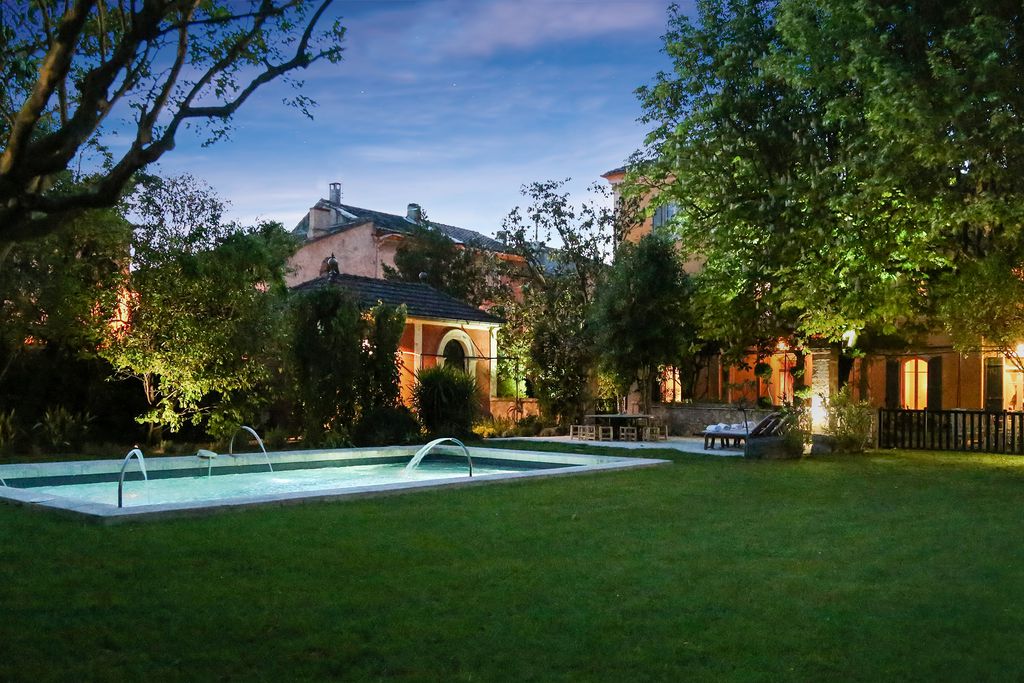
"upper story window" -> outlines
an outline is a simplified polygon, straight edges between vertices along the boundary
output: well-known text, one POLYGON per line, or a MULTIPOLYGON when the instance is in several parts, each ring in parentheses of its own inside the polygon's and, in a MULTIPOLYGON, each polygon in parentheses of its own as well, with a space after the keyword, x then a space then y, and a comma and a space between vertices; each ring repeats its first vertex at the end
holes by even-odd
POLYGON ((672 203, 668 203, 661 206, 657 207, 653 216, 653 228, 657 229, 669 223, 673 217, 677 214, 678 208, 676 204, 672 203))

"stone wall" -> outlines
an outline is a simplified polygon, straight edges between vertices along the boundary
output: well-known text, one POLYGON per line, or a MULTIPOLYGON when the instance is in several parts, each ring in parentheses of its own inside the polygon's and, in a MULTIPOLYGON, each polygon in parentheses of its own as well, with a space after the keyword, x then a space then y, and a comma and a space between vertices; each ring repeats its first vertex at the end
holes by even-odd
MULTIPOLYGON (((514 414, 515 398, 490 398, 490 415, 496 418, 503 418, 512 417, 514 414)), ((539 407, 538 400, 534 398, 521 398, 523 417, 530 416, 539 416, 539 407)))
MULTIPOLYGON (((669 434, 673 436, 691 436, 701 434, 708 425, 723 423, 732 424, 742 422, 745 414, 737 407, 726 404, 693 404, 681 405, 656 403, 652 405, 652 412, 656 418, 665 422, 668 426, 669 434)), ((757 422, 773 412, 773 409, 753 408, 746 408, 746 419, 757 422)))

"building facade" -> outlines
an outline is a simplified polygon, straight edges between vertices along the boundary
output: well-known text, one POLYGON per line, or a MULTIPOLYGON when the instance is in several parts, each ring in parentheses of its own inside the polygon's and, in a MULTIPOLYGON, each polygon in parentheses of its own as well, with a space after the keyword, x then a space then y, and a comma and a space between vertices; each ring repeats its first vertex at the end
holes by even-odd
MULTIPOLYGON (((329 198, 318 200, 292 232, 302 242, 289 263, 288 286, 297 291, 313 288, 335 287, 345 290, 363 306, 370 307, 378 302, 407 306, 406 326, 399 346, 402 401, 409 405, 417 373, 422 369, 444 364, 460 367, 474 377, 480 390, 481 408, 485 414, 504 414, 507 402, 497 397, 497 333, 503 321, 490 313, 453 298, 425 284, 384 280, 384 267, 395 267, 395 253, 399 246, 424 220, 419 204, 409 204, 404 216, 342 204, 340 183, 331 183, 329 198)), ((459 245, 505 255, 505 244, 478 232, 430 221, 430 228, 439 230, 459 245)))

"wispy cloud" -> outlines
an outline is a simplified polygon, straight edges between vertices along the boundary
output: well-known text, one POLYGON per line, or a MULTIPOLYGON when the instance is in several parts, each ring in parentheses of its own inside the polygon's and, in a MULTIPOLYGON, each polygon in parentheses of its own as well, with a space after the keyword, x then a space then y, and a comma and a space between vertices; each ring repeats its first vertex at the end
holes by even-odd
POLYGON ((435 12, 451 12, 454 6, 462 9, 452 31, 442 43, 442 51, 454 55, 477 57, 488 57, 507 49, 523 51, 547 44, 606 37, 639 30, 656 30, 664 24, 665 8, 662 4, 649 2, 586 2, 559 0, 499 0, 489 3, 449 2, 447 8, 435 5, 435 12))
POLYGON ((276 219, 291 227, 326 190, 328 182, 343 181, 346 202, 401 214, 408 202, 420 202, 436 220, 494 233, 509 210, 521 202, 520 186, 536 180, 574 177, 570 190, 576 193, 627 157, 642 141, 644 131, 635 120, 641 111, 632 91, 666 66, 659 50, 667 3, 660 0, 488 0, 431 0, 427 1, 344 3, 348 33, 346 59, 339 65, 317 64, 303 75, 306 93, 319 102, 313 122, 280 105, 291 89, 277 83, 261 91, 236 115, 232 140, 204 150, 183 135, 175 152, 164 157, 165 172, 189 171, 207 180, 232 202, 232 216, 249 223, 257 217, 276 219))

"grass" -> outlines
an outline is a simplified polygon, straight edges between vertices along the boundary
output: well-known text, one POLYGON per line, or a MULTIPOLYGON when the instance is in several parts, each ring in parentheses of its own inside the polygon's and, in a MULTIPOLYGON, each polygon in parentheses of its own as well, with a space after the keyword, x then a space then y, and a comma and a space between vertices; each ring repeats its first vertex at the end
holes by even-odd
POLYGON ((1024 458, 897 452, 790 462, 758 462, 645 451, 644 456, 672 455, 676 464, 659 468, 286 508, 260 509, 201 519, 112 527, 89 526, 20 508, 0 506, 0 680, 306 680, 310 679, 519 680, 888 680, 1019 679, 1024 673, 1024 458))

